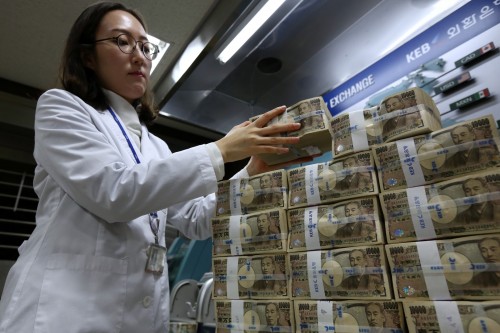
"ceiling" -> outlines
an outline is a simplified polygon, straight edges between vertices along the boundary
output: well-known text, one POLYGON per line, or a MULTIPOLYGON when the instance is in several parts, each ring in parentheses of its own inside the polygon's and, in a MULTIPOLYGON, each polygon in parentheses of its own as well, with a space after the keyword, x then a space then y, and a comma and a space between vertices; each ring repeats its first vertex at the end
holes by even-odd
MULTIPOLYGON (((124 3, 140 11, 147 22, 149 33, 172 44, 152 76, 151 83, 162 114, 152 131, 166 139, 174 151, 195 144, 220 138, 235 125, 270 108, 323 94, 378 60, 382 50, 416 22, 426 17, 437 0, 288 0, 263 28, 226 64, 219 63, 213 54, 241 19, 259 1, 253 0, 125 0, 124 3), (193 63, 188 67, 184 66, 187 58, 193 63)), ((0 158, 8 153, 24 160, 31 159, 33 116, 36 99, 40 93, 57 85, 58 66, 67 33, 78 14, 94 0, 67 1, 63 0, 22 0, 10 1, 2 0, 0 19, 2 52, 0 52, 0 126, 11 129, 8 137, 4 134, 1 141, 10 141, 9 147, 0 147, 0 158), (11 140, 15 135, 19 136, 18 140, 11 140), (28 141, 28 147, 20 146, 28 141)))

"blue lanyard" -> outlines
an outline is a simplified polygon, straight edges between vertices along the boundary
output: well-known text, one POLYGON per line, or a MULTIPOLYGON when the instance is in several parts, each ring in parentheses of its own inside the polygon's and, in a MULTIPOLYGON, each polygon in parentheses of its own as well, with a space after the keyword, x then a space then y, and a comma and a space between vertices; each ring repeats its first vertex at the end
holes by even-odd
POLYGON ((140 164, 140 161, 132 144, 125 130, 118 119, 118 118, 112 108, 108 106, 108 111, 110 112, 121 131, 126 140, 131 151, 134 157, 137 164, 140 164))
MULTIPOLYGON (((140 164, 140 160, 125 130, 121 124, 117 116, 110 106, 108 106, 108 110, 113 117, 115 121, 119 127, 128 144, 129 147, 134 157, 137 164, 140 164)), ((149 215, 149 221, 150 227, 155 237, 155 243, 158 244, 158 238, 159 220, 156 210, 155 212, 151 212, 149 215)))

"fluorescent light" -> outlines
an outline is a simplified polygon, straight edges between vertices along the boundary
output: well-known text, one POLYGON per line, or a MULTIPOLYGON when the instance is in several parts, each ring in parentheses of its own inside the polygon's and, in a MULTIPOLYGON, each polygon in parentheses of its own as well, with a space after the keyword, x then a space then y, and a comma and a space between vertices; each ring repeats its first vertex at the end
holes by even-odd
POLYGON ((425 18, 421 20, 416 23, 399 38, 388 46, 380 55, 383 56, 394 50, 396 48, 400 46, 406 39, 412 35, 422 27, 426 25, 436 17, 441 14, 447 11, 463 0, 440 0, 431 7, 431 12, 425 16, 425 18))
POLYGON ((268 0, 265 5, 261 7, 258 11, 239 32, 226 46, 217 57, 220 62, 225 63, 245 44, 248 40, 269 18, 286 0, 268 0))
POLYGON ((165 54, 170 45, 170 43, 161 40, 153 36, 148 34, 147 37, 148 37, 148 41, 159 46, 159 52, 157 56, 152 62, 151 72, 152 74, 154 70, 162 58, 165 54))

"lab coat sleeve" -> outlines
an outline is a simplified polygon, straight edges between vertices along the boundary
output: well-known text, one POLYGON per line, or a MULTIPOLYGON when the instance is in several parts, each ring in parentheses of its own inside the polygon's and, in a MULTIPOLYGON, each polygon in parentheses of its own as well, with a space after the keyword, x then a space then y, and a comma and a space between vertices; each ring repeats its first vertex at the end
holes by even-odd
POLYGON ((97 111, 75 96, 65 91, 54 89, 47 92, 40 97, 35 116, 35 158, 40 167, 59 184, 66 194, 82 207, 108 222, 126 222, 152 211, 163 209, 192 199, 206 196, 216 191, 217 180, 205 146, 194 147, 177 153, 160 152, 159 157, 138 164, 131 162, 130 157, 121 151, 118 142, 124 138, 110 135, 109 128, 113 129, 116 124, 106 125, 103 117, 105 112, 97 111))
MULTIPOLYGON (((211 218, 215 217, 216 199, 216 193, 204 197, 195 199, 188 202, 175 205, 169 208, 167 218, 167 222, 182 233, 185 236, 191 239, 206 239, 212 236, 211 218)), ((230 179, 247 178, 249 176, 246 168, 243 168, 230 179)))

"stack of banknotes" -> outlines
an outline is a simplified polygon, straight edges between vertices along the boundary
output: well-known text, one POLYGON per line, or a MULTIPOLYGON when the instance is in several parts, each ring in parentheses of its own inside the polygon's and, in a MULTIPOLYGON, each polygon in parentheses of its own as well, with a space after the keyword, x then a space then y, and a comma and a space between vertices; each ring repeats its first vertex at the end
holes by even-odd
POLYGON ((406 333, 405 320, 402 303, 393 301, 345 301, 341 302, 333 301, 321 301, 295 300, 294 307, 296 329, 296 333, 344 332, 350 333, 367 332, 396 333, 406 333))
POLYGON ((500 296, 500 234, 488 234, 441 240, 412 242, 386 245, 386 249, 393 282, 394 292, 397 300, 411 301, 416 300, 498 300, 500 296))
POLYGON ((373 157, 370 151, 358 153, 339 159, 335 159, 330 162, 313 164, 302 167, 291 169, 287 171, 289 194, 289 201, 288 208, 295 208, 323 204, 371 195, 379 193, 378 185, 373 157))
POLYGON ((168 333, 197 333, 198 329, 198 325, 197 322, 180 322, 170 321, 169 324, 169 329, 168 333))
POLYGON ((277 332, 294 332, 295 325, 294 321, 293 306, 291 301, 283 300, 272 301, 228 300, 215 300, 216 333, 224 333, 277 332))
POLYGON ((274 171, 260 174, 253 177, 227 180, 219 182, 216 194, 217 199, 216 208, 216 216, 243 215, 263 210, 279 208, 287 208, 288 201, 287 196, 288 191, 287 186, 287 174, 284 169, 274 171))
POLYGON ((288 275, 288 255, 285 253, 281 254, 267 254, 247 256, 219 257, 212 259, 214 278, 213 299, 286 299, 290 298, 287 282, 289 278, 288 275))
POLYGON ((212 219, 212 224, 213 256, 234 256, 272 252, 286 252, 287 228, 287 221, 285 209, 274 209, 270 210, 259 211, 251 214, 243 215, 224 216, 212 219))
MULTIPOLYGON (((301 126, 299 130, 282 134, 282 136, 292 137, 300 137, 300 143, 288 146, 291 150, 285 154, 262 154, 261 157, 268 165, 273 165, 293 160, 301 157, 305 157, 315 155, 320 155, 331 150, 331 138, 329 130, 329 123, 330 113, 322 97, 315 97, 310 99, 302 100, 288 108, 283 114, 271 120, 266 126, 268 126, 279 123, 300 123, 301 126)), ((250 121, 254 121, 261 115, 250 118, 250 121)))
POLYGON ((379 106, 353 112, 345 113, 330 119, 330 131, 332 139, 332 156, 338 157, 369 149, 374 145, 414 136, 439 130, 441 126, 440 113, 431 97, 423 89, 415 87, 390 96, 384 99, 379 106))
POLYGON ((374 195, 340 202, 335 204, 305 207, 301 208, 289 209, 287 213, 289 230, 288 243, 288 252, 306 251, 363 245, 375 245, 384 243, 384 230, 380 218, 378 197, 374 195))
POLYGON ((435 184, 385 192, 380 195, 381 206, 385 217, 387 242, 391 243, 464 236, 469 235, 500 232, 500 167, 441 182, 435 184))
POLYGON ((299 252, 289 254, 291 281, 290 281, 292 299, 369 299, 391 299, 392 294, 390 285, 385 253, 383 244, 376 246, 359 246, 341 249, 299 252))
POLYGON ((420 301, 404 302, 404 310, 409 331, 409 333, 443 333, 452 332, 475 333, 489 333, 500 332, 500 301, 495 301, 472 302, 468 301, 420 301))
POLYGON ((490 115, 463 122, 426 135, 421 135, 385 144, 378 145, 372 148, 380 184, 382 191, 398 189, 434 183, 448 179, 458 177, 466 174, 500 166, 500 139, 493 116, 490 115))

